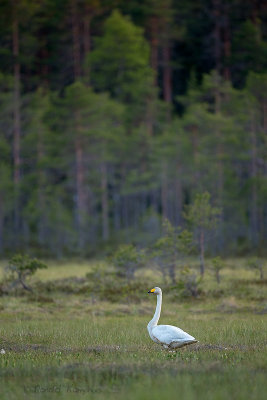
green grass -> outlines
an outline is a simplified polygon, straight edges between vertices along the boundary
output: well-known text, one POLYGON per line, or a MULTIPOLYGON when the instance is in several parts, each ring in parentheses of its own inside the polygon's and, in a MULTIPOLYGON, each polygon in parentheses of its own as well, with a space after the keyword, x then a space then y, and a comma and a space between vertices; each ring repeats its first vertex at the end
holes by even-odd
MULTIPOLYGON (((198 344, 186 347, 174 353, 162 349, 151 341, 146 330, 146 325, 153 315, 156 298, 140 292, 141 302, 133 303, 126 297, 119 303, 96 301, 85 293, 79 295, 56 292, 43 297, 26 294, 22 296, 2 296, 0 308, 0 349, 5 349, 5 354, 0 354, 0 399, 80 399, 113 400, 166 399, 179 398, 185 400, 265 399, 267 390, 267 350, 266 285, 255 285, 255 276, 238 264, 232 278, 227 268, 224 272, 222 284, 227 295, 219 298, 205 297, 195 300, 171 300, 164 291, 162 314, 160 322, 179 326, 199 340, 198 344), (245 282, 238 296, 232 291, 233 280, 245 282), (241 296, 248 285, 250 289, 250 297, 241 296)), ((75 264, 57 267, 55 263, 44 272, 43 279, 49 280, 51 271, 54 279, 76 274, 75 264)), ((91 268, 90 264, 77 265, 80 276, 84 276, 91 268)), ((214 284, 213 274, 206 274, 206 285, 212 289, 214 284)))
POLYGON ((0 357, 1 380, 0 399, 47 398, 51 396, 74 399, 85 394, 93 398, 122 398, 126 395, 131 399, 161 398, 166 399, 172 398, 178 392, 185 399, 220 399, 224 397, 235 399, 262 399, 267 388, 265 377, 267 370, 266 332, 267 324, 265 315, 242 313, 194 312, 194 307, 187 304, 178 306, 164 303, 162 323, 176 324, 197 337, 199 344, 185 348, 176 353, 164 351, 150 340, 145 327, 151 315, 95 316, 92 310, 86 315, 75 316, 65 308, 59 313, 52 314, 44 305, 39 309, 36 305, 22 314, 14 312, 12 316, 5 314, 1 326, 1 347, 7 352, 0 357))
MULTIPOLYGON (((61 261, 53 261, 49 260, 44 263, 49 267, 46 269, 37 271, 34 277, 35 279, 39 279, 43 281, 65 278, 72 277, 72 276, 81 277, 85 276, 86 273, 89 272, 94 264, 90 262, 83 260, 61 261)), ((7 259, 6 261, 0 261, 0 279, 2 279, 4 275, 4 268, 8 263, 7 259)), ((103 263, 101 261, 101 266, 103 263)))
MULTIPOLYGON (((44 389, 54 387, 60 388, 60 396, 71 399, 78 395, 67 388, 86 390, 96 398, 108 395, 111 399, 124 396, 125 392, 130 393, 130 399, 148 398, 152 393, 168 400, 179 389, 185 399, 205 398, 208 390, 210 399, 226 397, 239 399, 252 398, 258 399, 263 398, 265 384, 264 377, 266 370, 266 320, 257 315, 223 315, 211 314, 200 317, 188 314, 185 308, 178 317, 162 318, 163 322, 178 324, 199 339, 199 344, 174 353, 164 351, 150 340, 146 331, 147 317, 134 316, 116 317, 96 317, 90 316, 86 319, 69 319, 67 314, 60 322, 57 318, 22 320, 16 318, 2 326, 1 331, 2 346, 7 351, 0 359, 1 376, 4 383, 0 389, 0 399, 35 398, 36 385, 44 389), (238 389, 243 379, 242 392, 238 389), (251 397, 252 389, 255 395, 251 397)), ((50 393, 37 393, 42 398, 49 398, 50 393)))

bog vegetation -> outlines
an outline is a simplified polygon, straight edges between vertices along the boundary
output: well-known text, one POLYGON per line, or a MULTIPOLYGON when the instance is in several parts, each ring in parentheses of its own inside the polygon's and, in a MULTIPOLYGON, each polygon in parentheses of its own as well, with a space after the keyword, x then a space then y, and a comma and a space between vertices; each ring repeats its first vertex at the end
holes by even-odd
MULTIPOLYGON (((76 261, 68 262, 47 262, 47 268, 38 269, 29 278, 30 291, 20 286, 10 286, 10 281, 6 282, 3 271, 1 287, 0 330, 0 375, 3 383, 0 388, 0 395, 3 400, 20 398, 35 399, 50 399, 54 397, 68 399, 90 398, 95 399, 122 399, 126 396, 132 399, 164 399, 175 398, 178 390, 183 399, 189 400, 223 398, 233 398, 237 400, 265 400, 266 388, 266 331, 267 325, 266 280, 261 280, 259 274, 246 259, 207 259, 205 274, 201 277, 198 263, 195 258, 191 257, 187 261, 190 268, 175 266, 176 282, 159 266, 157 270, 150 265, 137 268, 133 277, 127 279, 121 272, 121 267, 108 263, 76 261), (155 298, 150 298, 146 291, 156 284, 163 288, 163 304, 161 322, 176 325, 191 333, 199 340, 198 344, 173 353, 161 349, 149 339, 146 327, 155 310, 155 298), (213 269, 222 264, 219 284, 213 269)), ((129 257, 136 252, 129 248, 129 257)))

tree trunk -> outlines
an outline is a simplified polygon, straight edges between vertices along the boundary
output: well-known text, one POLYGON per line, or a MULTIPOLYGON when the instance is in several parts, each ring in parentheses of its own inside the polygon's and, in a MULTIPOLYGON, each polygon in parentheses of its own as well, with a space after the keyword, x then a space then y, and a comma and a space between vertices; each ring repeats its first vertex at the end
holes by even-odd
POLYGON ((264 278, 263 268, 261 265, 260 270, 260 280, 263 280, 264 278))
POLYGON ((218 269, 216 272, 216 280, 219 285, 220 283, 221 280, 220 279, 220 273, 218 269))
POLYGON ((81 76, 81 55, 80 40, 80 36, 79 21, 77 11, 77 0, 71 0, 72 24, 73 45, 73 52, 74 72, 74 76, 75 80, 79 79, 81 76))
POLYGON ((115 231, 119 231, 121 228, 121 206, 120 195, 121 194, 117 193, 117 189, 115 188, 112 196, 113 200, 114 207, 113 208, 113 223, 114 229, 115 231))
MULTIPOLYGON (((90 33, 91 19, 92 17, 90 8, 88 4, 85 7, 85 13, 83 22, 84 28, 84 38, 83 42, 84 48, 84 55, 87 56, 90 54, 91 48, 91 37, 90 33)), ((86 82, 90 83, 90 69, 89 64, 87 61, 84 66, 84 70, 83 72, 86 79, 86 82)))
POLYGON ((221 70, 221 42, 220 31, 221 25, 220 27, 221 19, 221 0, 213 0, 213 5, 214 25, 214 50, 215 68, 218 74, 220 74, 221 70))
POLYGON ((129 228, 129 204, 129 197, 128 195, 124 195, 122 199, 122 224, 124 228, 129 228))
POLYGON ((109 237, 109 231, 108 210, 108 190, 107 169, 107 165, 103 162, 101 165, 101 184, 102 194, 101 198, 102 212, 102 236, 103 240, 107 240, 109 237))
MULTIPOLYGON (((260 229, 261 235, 261 239, 264 243, 265 238, 267 235, 267 208, 266 201, 262 198, 261 210, 261 214, 260 223, 261 224, 260 229)), ((267 137, 267 97, 265 97, 263 101, 263 131, 266 137, 267 137)), ((267 179, 267 161, 265 161, 262 172, 263 178, 266 183, 267 179)))
POLYGON ((255 124, 255 116, 253 110, 251 113, 251 127, 250 131, 251 141, 251 167, 250 165, 251 171, 252 186, 251 209, 251 236, 252 242, 254 246, 258 243, 258 202, 257 181, 256 183, 257 175, 257 142, 255 124))
POLYGON ((223 41, 224 59, 223 74, 224 78, 226 81, 230 81, 231 79, 230 63, 231 53, 231 35, 230 31, 229 12, 229 4, 225 3, 224 6, 224 16, 223 37, 223 41))
POLYGON ((0 254, 2 254, 3 248, 3 241, 4 235, 3 237, 4 220, 3 203, 3 197, 1 193, 0 194, 0 254))
POLYGON ((161 193, 161 201, 162 217, 163 219, 168 218, 168 191, 167 172, 167 167, 166 162, 164 162, 162 168, 162 174, 161 193))
POLYGON ((201 229, 200 234, 200 273, 203 278, 205 270, 204 253, 205 239, 204 235, 204 231, 205 230, 201 229))
MULTIPOLYGON (((86 213, 86 200, 84 184, 84 178, 85 174, 83 162, 83 149, 82 145, 81 136, 79 132, 79 126, 77 123, 76 126, 75 151, 76 165, 76 181, 77 203, 77 216, 78 234, 79 238, 78 239, 80 248, 84 247, 83 246, 84 240, 84 234, 83 230, 84 224, 84 220, 86 213)), ((79 112, 76 116, 78 121, 80 117, 79 112)))
POLYGON ((48 61, 49 55, 47 47, 46 39, 43 38, 42 40, 46 41, 45 42, 41 51, 40 57, 41 59, 41 67, 40 74, 42 83, 42 87, 47 91, 49 88, 49 79, 48 75, 49 71, 48 61))
MULTIPOLYGON (((78 236, 79 247, 82 248, 84 243, 84 220, 86 213, 86 206, 85 183, 85 173, 83 159, 83 146, 81 132, 81 116, 79 110, 74 111, 75 125, 75 149, 76 171, 76 180, 77 214, 78 236)), ((81 76, 81 59, 80 36, 79 22, 77 10, 77 0, 71 0, 72 24, 73 46, 74 75, 75 81, 79 80, 81 76)))
MULTIPOLYGON (((260 13, 265 11, 264 8, 266 8, 266 5, 264 1, 262 2, 259 0, 255 0, 250 3, 252 3, 251 20, 256 27, 259 27, 259 24, 261 24, 261 17, 260 13), (262 7, 261 9, 261 5, 262 3, 262 7), (265 5, 265 6, 263 5, 264 3, 265 5)), ((260 29, 259 31, 258 30, 260 36, 260 29)), ((259 37, 259 41, 261 38, 262 37, 259 37)))
MULTIPOLYGON (((221 130, 217 122, 215 129, 216 143, 217 141, 216 149, 217 177, 218 175, 217 184, 217 192, 218 204, 222 211, 219 218, 218 230, 219 236, 219 247, 221 251, 224 246, 223 225, 223 208, 224 210, 223 203, 223 195, 224 179, 224 175, 223 156, 224 152, 222 140, 222 135, 221 130)), ((216 71, 215 94, 215 113, 218 117, 221 113, 221 101, 220 82, 220 78, 219 73, 220 72, 216 71)))
POLYGON ((170 114, 171 110, 172 96, 172 83, 171 72, 172 74, 171 68, 170 61, 171 63, 170 56, 170 46, 169 41, 164 45, 163 50, 163 96, 164 100, 169 106, 167 109, 167 118, 169 121, 171 116, 170 114))
POLYGON ((14 217, 14 226, 16 237, 19 233, 20 205, 20 192, 19 188, 20 180, 20 167, 21 163, 20 154, 21 123, 21 117, 20 110, 21 106, 20 97, 20 65, 18 57, 19 57, 19 28, 17 12, 16 3, 17 2, 13 1, 13 13, 12 36, 13 46, 14 68, 14 103, 13 101, 14 118, 13 148, 14 172, 14 188, 15 194, 14 217))
POLYGON ((158 48, 159 44, 158 35, 159 34, 158 30, 158 26, 159 22, 157 17, 156 16, 152 16, 149 21, 149 33, 150 37, 151 53, 151 66, 154 72, 154 85, 157 86, 158 80, 158 48))
POLYGON ((171 263, 168 269, 169 275, 170 278, 173 285, 176 283, 175 267, 175 266, 176 265, 171 263))
MULTIPOLYGON (((21 272, 19 272, 18 277, 18 279, 20 283, 24 289, 32 292, 33 291, 32 288, 27 285, 26 284, 23 277, 21 272)), ((25 277, 26 279, 26 276, 25 277)))
POLYGON ((194 125, 191 126, 192 138, 193 155, 194 167, 194 187, 197 189, 199 189, 200 183, 199 164, 199 133, 198 126, 194 125))
POLYGON ((175 225, 178 226, 181 224, 182 220, 182 204, 183 206, 182 199, 182 187, 181 176, 182 174, 180 165, 178 162, 177 167, 177 171, 175 180, 174 185, 174 196, 175 202, 174 219, 175 225))
POLYGON ((164 99, 167 103, 171 103, 172 101, 172 94, 171 75, 170 55, 170 50, 169 43, 164 46, 163 51, 163 95, 164 99))
MULTIPOLYGON (((38 206, 40 213, 38 220, 38 241, 39 245, 44 246, 46 241, 46 230, 45 226, 46 224, 45 191, 44 192, 45 184, 45 171, 42 165, 42 161, 45 155, 44 146, 44 129, 42 125, 37 128, 37 165, 38 173, 37 171, 38 181, 38 206)), ((47 47, 47 42, 45 37, 41 38, 44 42, 43 47, 40 54, 41 60, 41 67, 40 71, 42 86, 39 90, 40 90, 40 96, 46 96, 49 89, 49 79, 48 77, 49 69, 47 60, 49 55, 47 47)))
POLYGON ((266 135, 267 133, 267 96, 265 99, 264 97, 263 104, 263 130, 266 135))
POLYGON ((147 100, 146 111, 145 121, 146 125, 147 133, 149 137, 151 137, 153 136, 153 132, 154 114, 154 109, 153 99, 150 98, 150 96, 147 100))
POLYGON ((44 157, 43 131, 42 130, 40 126, 38 130, 37 154, 38 176, 38 203, 37 207, 39 208, 40 212, 39 218, 38 221, 38 241, 41 246, 45 244, 45 197, 44 193, 45 181, 45 173, 43 168, 41 165, 41 163, 44 157))

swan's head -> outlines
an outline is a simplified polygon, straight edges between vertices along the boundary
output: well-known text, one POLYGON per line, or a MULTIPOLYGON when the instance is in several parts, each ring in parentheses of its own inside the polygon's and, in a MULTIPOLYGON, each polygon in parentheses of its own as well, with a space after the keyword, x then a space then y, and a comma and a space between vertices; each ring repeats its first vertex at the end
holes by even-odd
POLYGON ((162 292, 161 288, 157 287, 154 287, 154 288, 148 291, 148 293, 157 294, 157 295, 162 293, 162 292))

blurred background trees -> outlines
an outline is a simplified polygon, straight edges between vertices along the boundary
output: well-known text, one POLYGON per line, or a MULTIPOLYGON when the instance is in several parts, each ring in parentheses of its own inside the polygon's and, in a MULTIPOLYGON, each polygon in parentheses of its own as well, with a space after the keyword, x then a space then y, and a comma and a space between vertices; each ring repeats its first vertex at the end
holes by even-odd
MULTIPOLYGON (((267 233, 267 12, 263 2, 248 0, 243 1, 201 0, 176 1, 148 0, 60 0, 24 1, 0 0, 0 245, 1 257, 16 250, 33 251, 43 256, 92 255, 121 243, 148 244, 160 237, 162 233, 160 220, 167 218, 172 226, 186 228, 185 209, 192 210, 198 195, 208 191, 212 208, 221 210, 216 226, 206 243, 205 251, 213 255, 224 252, 231 254, 264 253, 267 233)), ((204 269, 204 249, 202 245, 203 265, 204 269)))

